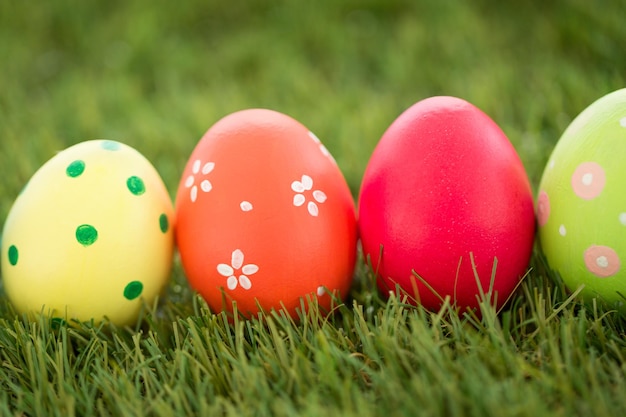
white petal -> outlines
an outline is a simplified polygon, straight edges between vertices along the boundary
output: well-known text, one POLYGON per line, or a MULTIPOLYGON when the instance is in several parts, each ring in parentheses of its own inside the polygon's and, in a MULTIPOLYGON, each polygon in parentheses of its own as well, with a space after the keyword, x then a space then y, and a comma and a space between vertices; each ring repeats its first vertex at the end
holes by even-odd
POLYGON ((197 191, 197 186, 194 185, 191 189, 190 193, 191 201, 194 202, 195 202, 197 198, 197 194, 198 190, 197 191))
POLYGON ((240 204, 240 206, 241 210, 245 212, 250 211, 253 209, 253 205, 250 202, 246 201, 242 201, 240 204))
POLYGON ((318 216, 319 211, 317 205, 313 202, 309 202, 307 208, 308 208, 308 212, 313 216, 318 216))
POLYGON ((230 276, 227 280, 227 285, 228 289, 233 290, 237 287, 237 282, 238 284, 237 278, 234 276, 230 276))
POLYGON ((325 146, 321 145, 320 146, 320 147, 322 154, 326 156, 329 159, 335 164, 337 164, 336 160, 335 159, 330 152, 325 146))
POLYGON ((255 264, 248 264, 244 266, 243 265, 242 272, 247 275, 252 275, 259 271, 259 267, 255 264))
POLYGON ((308 134, 315 142, 319 144, 320 143, 322 142, 320 140, 313 132, 309 131, 308 134))
POLYGON ((231 264, 234 269, 239 269, 242 267, 244 259, 244 255, 242 251, 238 249, 236 249, 236 250, 232 252, 232 257, 231 264))
POLYGON ((211 172, 214 168, 215 167, 215 163, 211 162, 207 162, 202 168, 202 174, 206 175, 211 172))
POLYGON ((226 277, 230 276, 234 274, 234 271, 232 267, 226 264, 218 264, 217 269, 217 270, 221 275, 226 277))
POLYGON ((202 190, 205 192, 207 192, 211 191, 212 187, 212 186, 211 182, 207 180, 203 180, 200 185, 202 190))
POLYGON ((192 167, 192 171, 195 175, 196 174, 200 171, 201 162, 200 160, 196 160, 193 165, 192 167))
POLYGON ((326 293, 325 287, 321 286, 319 286, 316 291, 317 295, 321 297, 322 296, 326 293))
POLYGON ((294 197, 293 202, 294 206, 298 207, 304 204, 306 200, 306 198, 301 194, 295 194, 294 197))
POLYGON ((311 189, 313 185, 313 181, 311 177, 307 175, 303 175, 301 181, 303 186, 305 190, 309 190, 311 189))
POLYGON ((249 278, 245 275, 240 275, 239 278, 239 283, 243 289, 248 290, 251 288, 252 284, 249 278))
POLYGON ((187 188, 191 187, 194 183, 195 180, 193 175, 189 175, 191 176, 188 176, 185 182, 185 187, 187 188))
POLYGON ((325 193, 323 191, 319 190, 315 190, 313 193, 313 196, 316 201, 320 203, 324 203, 326 201, 327 197, 325 193))
POLYGON ((300 181, 295 181, 291 183, 291 188, 294 192, 301 193, 305 191, 305 189, 303 185, 300 181))

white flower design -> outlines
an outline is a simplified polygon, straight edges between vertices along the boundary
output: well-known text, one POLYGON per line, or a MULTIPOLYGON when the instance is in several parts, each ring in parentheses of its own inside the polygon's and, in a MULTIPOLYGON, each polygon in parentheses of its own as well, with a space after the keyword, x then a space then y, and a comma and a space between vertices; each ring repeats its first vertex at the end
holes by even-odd
MULTIPOLYGON (((196 201, 198 194, 198 187, 195 183, 195 176, 201 173, 206 176, 214 169, 216 163, 208 162, 203 165, 201 160, 196 160, 192 166, 192 174, 188 176, 185 182, 185 187, 190 189, 190 197, 192 202, 196 201)), ((205 179, 200 182, 200 189, 204 192, 208 192, 212 190, 212 183, 207 179, 205 179)))
POLYGON ((321 141, 313 132, 309 131, 308 134, 311 139, 319 145, 320 150, 322 154, 328 158, 334 163, 336 164, 336 162, 334 158, 328 150, 322 143, 321 141))
POLYGON ((244 261, 244 253, 239 249, 237 249, 232 252, 230 265, 221 263, 217 265, 217 270, 222 276, 227 277, 227 285, 228 289, 233 290, 239 285, 245 290, 249 290, 252 285, 249 275, 255 274, 260 268, 254 264, 249 264, 243 265, 244 261), (237 277, 238 270, 242 273, 237 277))
POLYGON ((242 201, 240 204, 240 209, 245 212, 251 211, 253 209, 253 205, 248 201, 242 201))
MULTIPOLYGON (((290 188, 297 193, 294 195, 293 202, 294 206, 298 207, 304 205, 306 202, 305 192, 312 190, 313 186, 313 181, 311 177, 307 175, 303 175, 300 181, 293 181, 290 188)), ((314 201, 309 201, 307 205, 308 212, 312 216, 318 216, 319 210, 317 203, 324 203, 327 198, 326 194, 320 190, 315 190, 311 193, 314 201)))

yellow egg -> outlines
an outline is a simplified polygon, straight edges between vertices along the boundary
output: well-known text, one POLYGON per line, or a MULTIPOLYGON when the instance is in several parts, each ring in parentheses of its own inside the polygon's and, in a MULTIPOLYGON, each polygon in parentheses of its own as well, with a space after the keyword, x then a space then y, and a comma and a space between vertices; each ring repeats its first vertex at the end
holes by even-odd
POLYGON ((165 186, 156 170, 145 157, 130 147, 115 141, 96 140, 79 143, 57 154, 36 172, 14 203, 5 222, 2 244, 2 270, 5 293, 19 313, 40 313, 64 319, 99 322, 106 317, 119 326, 136 322, 143 301, 150 303, 161 293, 169 279, 174 248, 173 233, 173 206, 165 186))

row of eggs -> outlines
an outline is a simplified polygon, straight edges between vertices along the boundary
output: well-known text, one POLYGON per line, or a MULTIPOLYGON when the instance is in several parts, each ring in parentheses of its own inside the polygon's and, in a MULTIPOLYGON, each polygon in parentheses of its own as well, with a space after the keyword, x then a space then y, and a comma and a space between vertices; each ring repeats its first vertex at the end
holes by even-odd
POLYGON ((1 253, 4 290, 17 311, 85 321, 105 318, 121 325, 136 322, 143 301, 150 303, 166 288, 176 247, 190 286, 202 295, 213 311, 236 309, 248 316, 262 310, 282 309, 292 316, 313 297, 324 310, 349 293, 356 261, 358 240, 382 292, 402 290, 411 300, 435 311, 447 298, 460 309, 475 309, 484 297, 497 306, 503 306, 528 269, 536 231, 548 262, 572 290, 584 285, 583 295, 598 296, 613 304, 621 303, 626 284, 619 257, 625 255, 626 200, 617 187, 626 179, 626 168, 620 156, 626 146, 626 89, 611 93, 592 104, 573 121, 556 145, 540 184, 536 210, 529 180, 515 149, 500 128, 487 115, 468 102, 454 97, 430 97, 411 106, 390 125, 371 156, 364 174, 357 208, 339 166, 318 138, 301 123, 281 113, 264 109, 249 109, 230 114, 211 126, 192 152, 179 183, 174 207, 159 173, 142 154, 122 143, 106 140, 84 141, 57 154, 37 171, 14 202, 4 225, 1 253))

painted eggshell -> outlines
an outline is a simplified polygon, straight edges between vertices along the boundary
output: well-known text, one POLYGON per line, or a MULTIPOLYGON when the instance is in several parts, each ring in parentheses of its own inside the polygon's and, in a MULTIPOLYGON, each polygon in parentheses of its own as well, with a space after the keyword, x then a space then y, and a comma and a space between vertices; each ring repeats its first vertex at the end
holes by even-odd
POLYGON ((614 306, 622 306, 626 296, 626 195, 624 185, 626 181, 626 88, 605 95, 585 109, 566 129, 555 147, 542 176, 537 201, 538 234, 541 247, 550 267, 559 274, 567 287, 573 291, 583 285, 582 295, 587 299, 597 297, 614 306))
POLYGON ((130 324, 137 319, 143 300, 150 304, 163 289, 169 279, 174 247, 172 224, 174 217, 172 202, 158 173, 148 161, 134 149, 115 141, 95 140, 77 144, 55 155, 36 172, 16 200, 6 220, 2 243, 2 266, 4 286, 7 296, 19 313, 41 313, 64 319, 99 322, 106 316, 114 323, 121 325, 130 324))
POLYGON ((386 293, 399 287, 428 309, 437 310, 446 296, 461 309, 478 307, 480 293, 476 273, 485 294, 489 292, 495 258, 497 263, 492 289, 497 295, 496 305, 500 305, 511 295, 527 268, 533 244, 535 227, 533 196, 525 170, 515 150, 499 127, 486 115, 470 103, 454 97, 431 97, 415 104, 398 117, 383 135, 366 168, 359 199, 359 225, 364 254, 378 275, 378 287, 386 293))
POLYGON ((190 157, 180 182, 176 200, 177 242, 184 269, 191 286, 201 294, 213 311, 232 311, 233 301, 237 306, 237 310, 247 316, 262 310, 282 309, 296 318, 296 309, 317 297, 320 307, 330 308, 332 295, 339 297, 346 296, 351 284, 356 252, 356 226, 354 202, 343 176, 331 155, 315 135, 297 121, 283 114, 268 109, 249 109, 230 114, 213 125, 200 140, 190 157))

